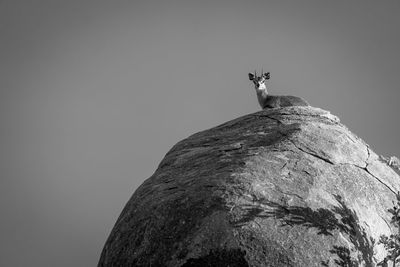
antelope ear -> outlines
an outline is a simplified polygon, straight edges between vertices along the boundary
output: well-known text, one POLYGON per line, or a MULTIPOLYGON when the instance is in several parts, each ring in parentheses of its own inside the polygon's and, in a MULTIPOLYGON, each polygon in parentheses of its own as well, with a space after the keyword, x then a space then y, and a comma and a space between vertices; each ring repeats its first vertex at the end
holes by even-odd
POLYGON ((248 73, 249 79, 249 80, 253 81, 254 79, 254 74, 250 73, 248 73))
POLYGON ((269 78, 270 80, 270 72, 266 73, 263 74, 264 78, 268 80, 269 78))

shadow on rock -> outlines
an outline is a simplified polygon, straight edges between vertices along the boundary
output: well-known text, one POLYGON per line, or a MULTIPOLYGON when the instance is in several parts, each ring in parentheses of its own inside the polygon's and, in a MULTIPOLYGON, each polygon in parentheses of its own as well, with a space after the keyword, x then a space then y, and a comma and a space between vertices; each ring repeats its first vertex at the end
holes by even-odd
POLYGON ((220 250, 212 250, 208 255, 198 258, 194 258, 187 260, 185 264, 181 267, 205 267, 209 266, 212 267, 216 266, 225 267, 245 267, 249 266, 245 258, 245 252, 239 249, 233 249, 231 250, 224 249, 220 250))
MULTIPOLYGON (((282 223, 282 226, 291 226, 300 225, 307 228, 315 228, 320 235, 331 236, 338 232, 348 236, 353 246, 351 249, 343 246, 333 246, 330 252, 338 258, 333 261, 339 266, 357 266, 362 263, 366 266, 373 266, 373 250, 374 240, 370 238, 360 224, 356 213, 347 207, 340 196, 334 195, 339 205, 331 209, 321 208, 314 210, 308 207, 296 206, 289 206, 263 199, 255 201, 253 205, 241 206, 243 213, 238 220, 233 221, 233 225, 239 227, 257 218, 274 218, 282 223)), ((329 260, 321 262, 322 265, 328 266, 329 260)))

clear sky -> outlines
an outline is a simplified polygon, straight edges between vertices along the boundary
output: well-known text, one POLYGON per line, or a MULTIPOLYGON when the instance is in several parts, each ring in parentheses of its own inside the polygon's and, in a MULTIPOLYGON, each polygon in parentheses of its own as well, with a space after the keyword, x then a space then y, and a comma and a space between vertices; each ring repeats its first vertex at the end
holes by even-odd
POLYGON ((289 94, 303 97, 314 106, 328 110, 339 116, 345 125, 363 139, 379 154, 400 156, 399 129, 400 63, 400 0, 385 0, 333 1, 326 0, 226 1, 210 0, 195 1, 53 0, 0 0, 0 206, 1 218, 0 266, 95 266, 104 243, 121 210, 135 189, 154 172, 161 159, 176 142, 194 133, 259 110, 253 86, 246 76, 249 71, 262 68, 271 72, 270 92, 274 94, 289 94))

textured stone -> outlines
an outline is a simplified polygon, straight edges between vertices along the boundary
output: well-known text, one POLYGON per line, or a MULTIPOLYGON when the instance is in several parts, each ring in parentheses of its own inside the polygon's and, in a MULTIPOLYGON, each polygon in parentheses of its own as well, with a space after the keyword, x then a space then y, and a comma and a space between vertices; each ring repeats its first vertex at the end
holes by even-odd
POLYGON ((168 152, 153 175, 139 187, 128 202, 117 221, 103 249, 99 266, 312 266, 374 266, 384 258, 385 250, 377 242, 382 234, 390 235, 393 229, 387 209, 391 207, 396 192, 400 190, 399 175, 375 154, 369 146, 340 123, 338 118, 323 110, 308 106, 294 106, 281 108, 268 109, 233 120, 211 129, 197 133, 178 143, 168 152))

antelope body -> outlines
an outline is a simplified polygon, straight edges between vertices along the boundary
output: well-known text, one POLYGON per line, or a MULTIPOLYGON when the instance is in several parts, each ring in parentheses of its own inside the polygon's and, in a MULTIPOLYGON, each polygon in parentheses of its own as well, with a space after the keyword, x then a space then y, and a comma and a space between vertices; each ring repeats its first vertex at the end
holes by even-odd
POLYGON ((270 79, 270 72, 266 73, 262 73, 262 76, 257 76, 256 72, 248 74, 250 80, 255 84, 255 88, 258 100, 259 103, 262 109, 271 108, 275 108, 291 106, 309 106, 309 104, 303 99, 299 97, 291 96, 279 96, 269 95, 265 82, 270 79))

